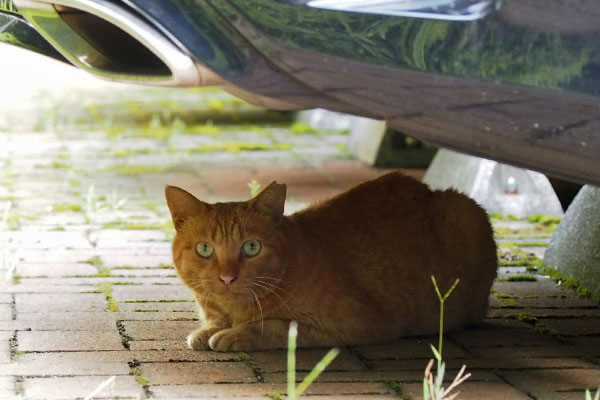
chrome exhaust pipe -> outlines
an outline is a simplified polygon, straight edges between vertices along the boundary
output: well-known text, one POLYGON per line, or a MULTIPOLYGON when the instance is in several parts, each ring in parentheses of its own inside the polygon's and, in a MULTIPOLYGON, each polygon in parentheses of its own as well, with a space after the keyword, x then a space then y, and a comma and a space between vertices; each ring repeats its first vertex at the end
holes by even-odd
POLYGON ((147 84, 155 86, 198 86, 210 84, 212 72, 196 64, 188 54, 145 19, 117 3, 103 0, 13 0, 20 13, 51 44, 74 65, 102 78, 127 83, 147 84))

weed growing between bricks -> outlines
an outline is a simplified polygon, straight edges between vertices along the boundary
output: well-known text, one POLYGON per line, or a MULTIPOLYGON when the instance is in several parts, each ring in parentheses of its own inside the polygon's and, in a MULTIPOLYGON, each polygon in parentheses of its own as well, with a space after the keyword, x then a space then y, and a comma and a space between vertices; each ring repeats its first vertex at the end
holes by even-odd
POLYGON ((116 327, 118 332, 121 337, 121 341, 123 346, 126 350, 130 350, 130 343, 133 339, 132 337, 128 335, 125 327, 123 323, 123 321, 116 321, 116 327))
MULTIPOLYGON (((152 397, 152 392, 150 389, 151 382, 147 378, 143 376, 143 372, 141 368, 141 363, 135 359, 127 363, 130 369, 129 374, 133 376, 135 380, 143 389, 146 397, 152 397)), ((129 347, 126 348, 129 349, 129 347)))
POLYGON ((251 356, 244 352, 239 352, 237 355, 237 360, 242 362, 250 368, 254 374, 258 382, 264 383, 265 381, 263 376, 264 372, 260 366, 251 357, 251 356))

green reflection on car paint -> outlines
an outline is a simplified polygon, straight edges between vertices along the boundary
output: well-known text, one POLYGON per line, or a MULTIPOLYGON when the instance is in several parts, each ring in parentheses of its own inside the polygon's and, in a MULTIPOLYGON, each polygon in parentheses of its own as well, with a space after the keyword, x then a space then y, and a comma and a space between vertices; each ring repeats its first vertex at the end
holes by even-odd
MULTIPOLYGON (((590 53, 598 51, 599 44, 557 33, 541 32, 526 28, 512 25, 495 15, 474 22, 455 22, 414 18, 383 17, 379 15, 323 10, 266 0, 230 0, 238 9, 264 33, 281 45, 308 50, 363 62, 402 68, 553 89, 562 88, 582 74, 583 67, 589 62, 590 53)), ((269 41, 254 44, 265 52, 269 46, 269 41)), ((226 2, 213 2, 216 7, 227 8, 226 2)))

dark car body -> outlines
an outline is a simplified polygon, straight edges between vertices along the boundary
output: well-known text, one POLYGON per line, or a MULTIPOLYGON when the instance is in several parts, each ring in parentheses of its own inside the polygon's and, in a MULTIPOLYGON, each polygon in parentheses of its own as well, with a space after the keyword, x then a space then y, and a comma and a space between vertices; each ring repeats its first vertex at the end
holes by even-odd
POLYGON ((596 0, 545 0, 465 1, 423 0, 410 1, 242 0, 42 0, 3 0, 0 7, 0 40, 58 58, 108 79, 157 85, 185 86, 218 85, 251 102, 275 109, 302 109, 320 107, 385 120, 391 127, 429 143, 539 171, 580 183, 600 184, 600 3, 596 0))

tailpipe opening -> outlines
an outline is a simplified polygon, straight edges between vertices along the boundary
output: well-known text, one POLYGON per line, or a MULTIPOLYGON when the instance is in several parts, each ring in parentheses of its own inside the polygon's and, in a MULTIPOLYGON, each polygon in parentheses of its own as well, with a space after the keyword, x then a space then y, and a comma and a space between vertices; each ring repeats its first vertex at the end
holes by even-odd
POLYGON ((120 4, 104 0, 13 0, 21 14, 66 58, 75 65, 93 74, 115 81, 163 86, 199 86, 201 82, 199 70, 190 56, 144 18, 120 4))

